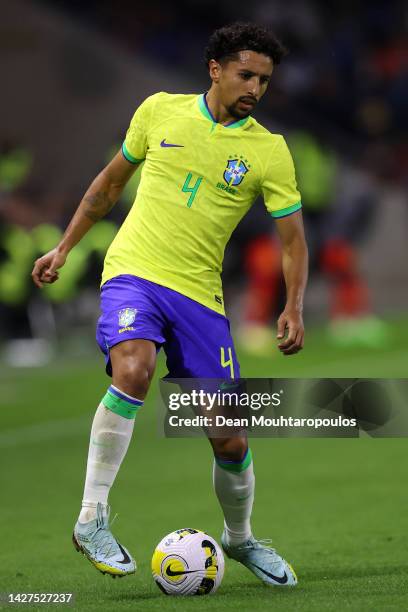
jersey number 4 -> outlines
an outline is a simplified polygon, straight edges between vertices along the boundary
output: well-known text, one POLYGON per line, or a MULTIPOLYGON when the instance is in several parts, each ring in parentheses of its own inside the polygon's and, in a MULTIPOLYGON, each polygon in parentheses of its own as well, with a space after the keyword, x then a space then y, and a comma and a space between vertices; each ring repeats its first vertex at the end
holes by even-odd
POLYGON ((198 177, 194 185, 190 187, 190 182, 192 178, 192 174, 190 171, 187 175, 186 179, 182 188, 182 192, 187 193, 191 193, 187 202, 187 206, 190 208, 192 205, 196 195, 201 183, 203 177, 198 177))

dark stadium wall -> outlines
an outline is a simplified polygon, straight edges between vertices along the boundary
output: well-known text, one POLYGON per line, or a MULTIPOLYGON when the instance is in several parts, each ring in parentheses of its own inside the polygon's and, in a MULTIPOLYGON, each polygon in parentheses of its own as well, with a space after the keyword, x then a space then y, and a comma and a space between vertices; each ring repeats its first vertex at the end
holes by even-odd
POLYGON ((0 130, 2 135, 28 145, 34 152, 36 173, 60 189, 86 185, 92 175, 105 160, 107 150, 124 131, 135 109, 146 96, 160 88, 167 91, 183 90, 187 87, 180 76, 175 84, 173 77, 144 59, 133 57, 117 48, 102 37, 58 13, 22 0, 17 0, 9 4, 2 18, 3 48, 0 64, 2 79, 2 112, 0 116, 0 130))

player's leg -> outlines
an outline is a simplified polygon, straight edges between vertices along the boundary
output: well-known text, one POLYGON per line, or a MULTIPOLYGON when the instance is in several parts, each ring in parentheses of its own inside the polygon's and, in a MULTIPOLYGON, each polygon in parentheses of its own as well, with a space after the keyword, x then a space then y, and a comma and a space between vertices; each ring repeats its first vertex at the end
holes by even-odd
MULTIPOLYGON (((296 585, 296 576, 289 564, 264 542, 258 541, 252 536, 250 521, 254 498, 255 480, 251 453, 245 437, 235 437, 221 438, 212 437, 210 441, 214 452, 214 487, 224 515, 224 530, 221 542, 227 555, 243 564, 259 578, 269 585, 296 585)), ((172 336, 165 347, 170 377, 176 378, 217 379, 238 379, 240 375, 239 366, 227 318, 203 306, 185 298, 176 296, 174 300, 176 307, 173 314, 172 336)))
POLYGON ((296 575, 290 564, 277 554, 275 550, 269 546, 270 540, 256 540, 252 534, 250 521, 254 499, 255 483, 252 455, 245 437, 234 437, 230 438, 214 438, 210 440, 214 453, 213 481, 216 494, 224 514, 224 529, 221 539, 222 546, 227 556, 243 564, 267 585, 294 585, 298 582, 296 575))
POLYGON ((77 549, 82 551, 98 569, 104 573, 121 576, 135 572, 136 565, 128 550, 119 543, 109 530, 109 515, 108 496, 129 446, 133 431, 136 413, 142 406, 154 372, 156 357, 156 346, 152 341, 137 339, 121 343, 113 347, 110 352, 113 376, 112 384, 108 389, 97 410, 92 424, 82 507, 74 532, 73 540, 77 549))
POLYGON ((86 522, 95 518, 97 503, 107 506, 109 493, 126 453, 132 436, 136 414, 142 405, 154 373, 156 358, 156 346, 151 340, 135 339, 116 344, 109 352, 112 366, 112 382, 97 409, 92 426, 82 510, 79 517, 79 522, 86 522))
POLYGON ((214 454, 213 475, 213 482, 215 492, 224 514, 224 536, 226 544, 235 546, 241 544, 249 539, 252 534, 250 522, 254 498, 255 484, 252 455, 245 437, 233 437, 231 438, 216 438, 210 439, 214 454))
POLYGON ((97 340, 106 357, 108 374, 112 375, 113 379, 96 412, 92 426, 82 508, 74 530, 74 543, 100 571, 121 576, 135 571, 135 564, 128 551, 119 544, 109 530, 109 516, 108 495, 127 451, 132 435, 137 412, 143 404, 154 372, 156 360, 156 346, 165 341, 161 331, 163 324, 145 284, 139 279, 125 275, 108 281, 103 287, 101 305, 102 315, 98 324, 97 340))

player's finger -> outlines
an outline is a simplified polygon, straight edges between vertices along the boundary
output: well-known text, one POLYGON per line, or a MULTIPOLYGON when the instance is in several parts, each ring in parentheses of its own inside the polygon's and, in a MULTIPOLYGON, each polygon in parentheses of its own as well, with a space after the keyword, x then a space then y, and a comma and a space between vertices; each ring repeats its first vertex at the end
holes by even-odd
POLYGON ((39 288, 43 288, 43 284, 40 280, 38 276, 39 275, 34 275, 34 273, 32 273, 32 278, 35 285, 39 288))
POLYGON ((53 257, 53 258, 51 261, 47 271, 52 275, 56 273, 58 268, 61 267, 58 262, 57 257, 53 257))
POLYGON ((48 268, 43 271, 43 276, 46 277, 51 278, 59 274, 56 270, 52 270, 51 268, 48 268))
POLYGON ((57 273, 55 273, 52 278, 50 278, 48 282, 51 284, 55 282, 59 279, 59 274, 57 273))
POLYGON ((293 343, 289 346, 281 350, 282 354, 287 355, 293 354, 294 353, 298 351, 298 347, 296 343, 293 343))
POLYGON ((284 318, 280 318, 279 320, 278 318, 277 329, 277 338, 279 339, 284 337, 286 326, 286 319, 284 318))
POLYGON ((299 351, 302 347, 303 333, 303 329, 298 329, 297 331, 293 330, 294 336, 290 334, 285 342, 280 344, 279 347, 282 353, 287 354, 293 354, 299 351))
POLYGON ((34 283, 40 288, 44 287, 43 286, 41 279, 41 278, 44 268, 43 260, 39 259, 36 261, 31 275, 34 283))
POLYGON ((51 283, 55 282, 59 277, 59 276, 58 272, 54 272, 52 273, 48 270, 47 270, 42 274, 41 279, 42 282, 51 283))
POLYGON ((298 330, 297 334, 296 339, 297 352, 298 351, 302 350, 304 341, 304 328, 302 327, 298 330))
POLYGON ((292 345, 288 347, 283 351, 282 352, 286 355, 290 355, 298 353, 303 347, 303 343, 304 333, 303 329, 302 329, 297 332, 296 338, 292 345))
POLYGON ((301 349, 301 347, 297 344, 295 343, 286 349, 282 350, 282 354, 287 355, 292 355, 298 353, 301 349))
POLYGON ((287 338, 285 340, 278 344, 279 349, 285 349, 294 344, 296 340, 297 330, 298 329, 289 327, 289 330, 287 338))

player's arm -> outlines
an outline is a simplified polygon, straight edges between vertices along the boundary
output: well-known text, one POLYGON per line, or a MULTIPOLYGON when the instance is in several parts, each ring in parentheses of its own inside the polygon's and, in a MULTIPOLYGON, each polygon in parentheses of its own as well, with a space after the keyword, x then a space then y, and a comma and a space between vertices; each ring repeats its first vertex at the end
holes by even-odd
POLYGON ((282 341, 277 345, 283 354, 288 355, 296 353, 303 348, 304 339, 303 310, 303 300, 308 274, 308 252, 304 232, 302 214, 301 209, 291 215, 275 220, 277 229, 282 245, 282 264, 286 287, 286 306, 278 320, 277 338, 282 341))
POLYGON ((59 244, 52 250, 35 261, 32 276, 34 282, 39 288, 43 287, 43 283, 54 283, 58 278, 57 270, 63 266, 70 251, 83 237, 95 223, 109 213, 119 198, 126 184, 139 164, 131 163, 125 158, 120 150, 113 159, 100 173, 94 180, 86 192, 68 226, 59 244))

